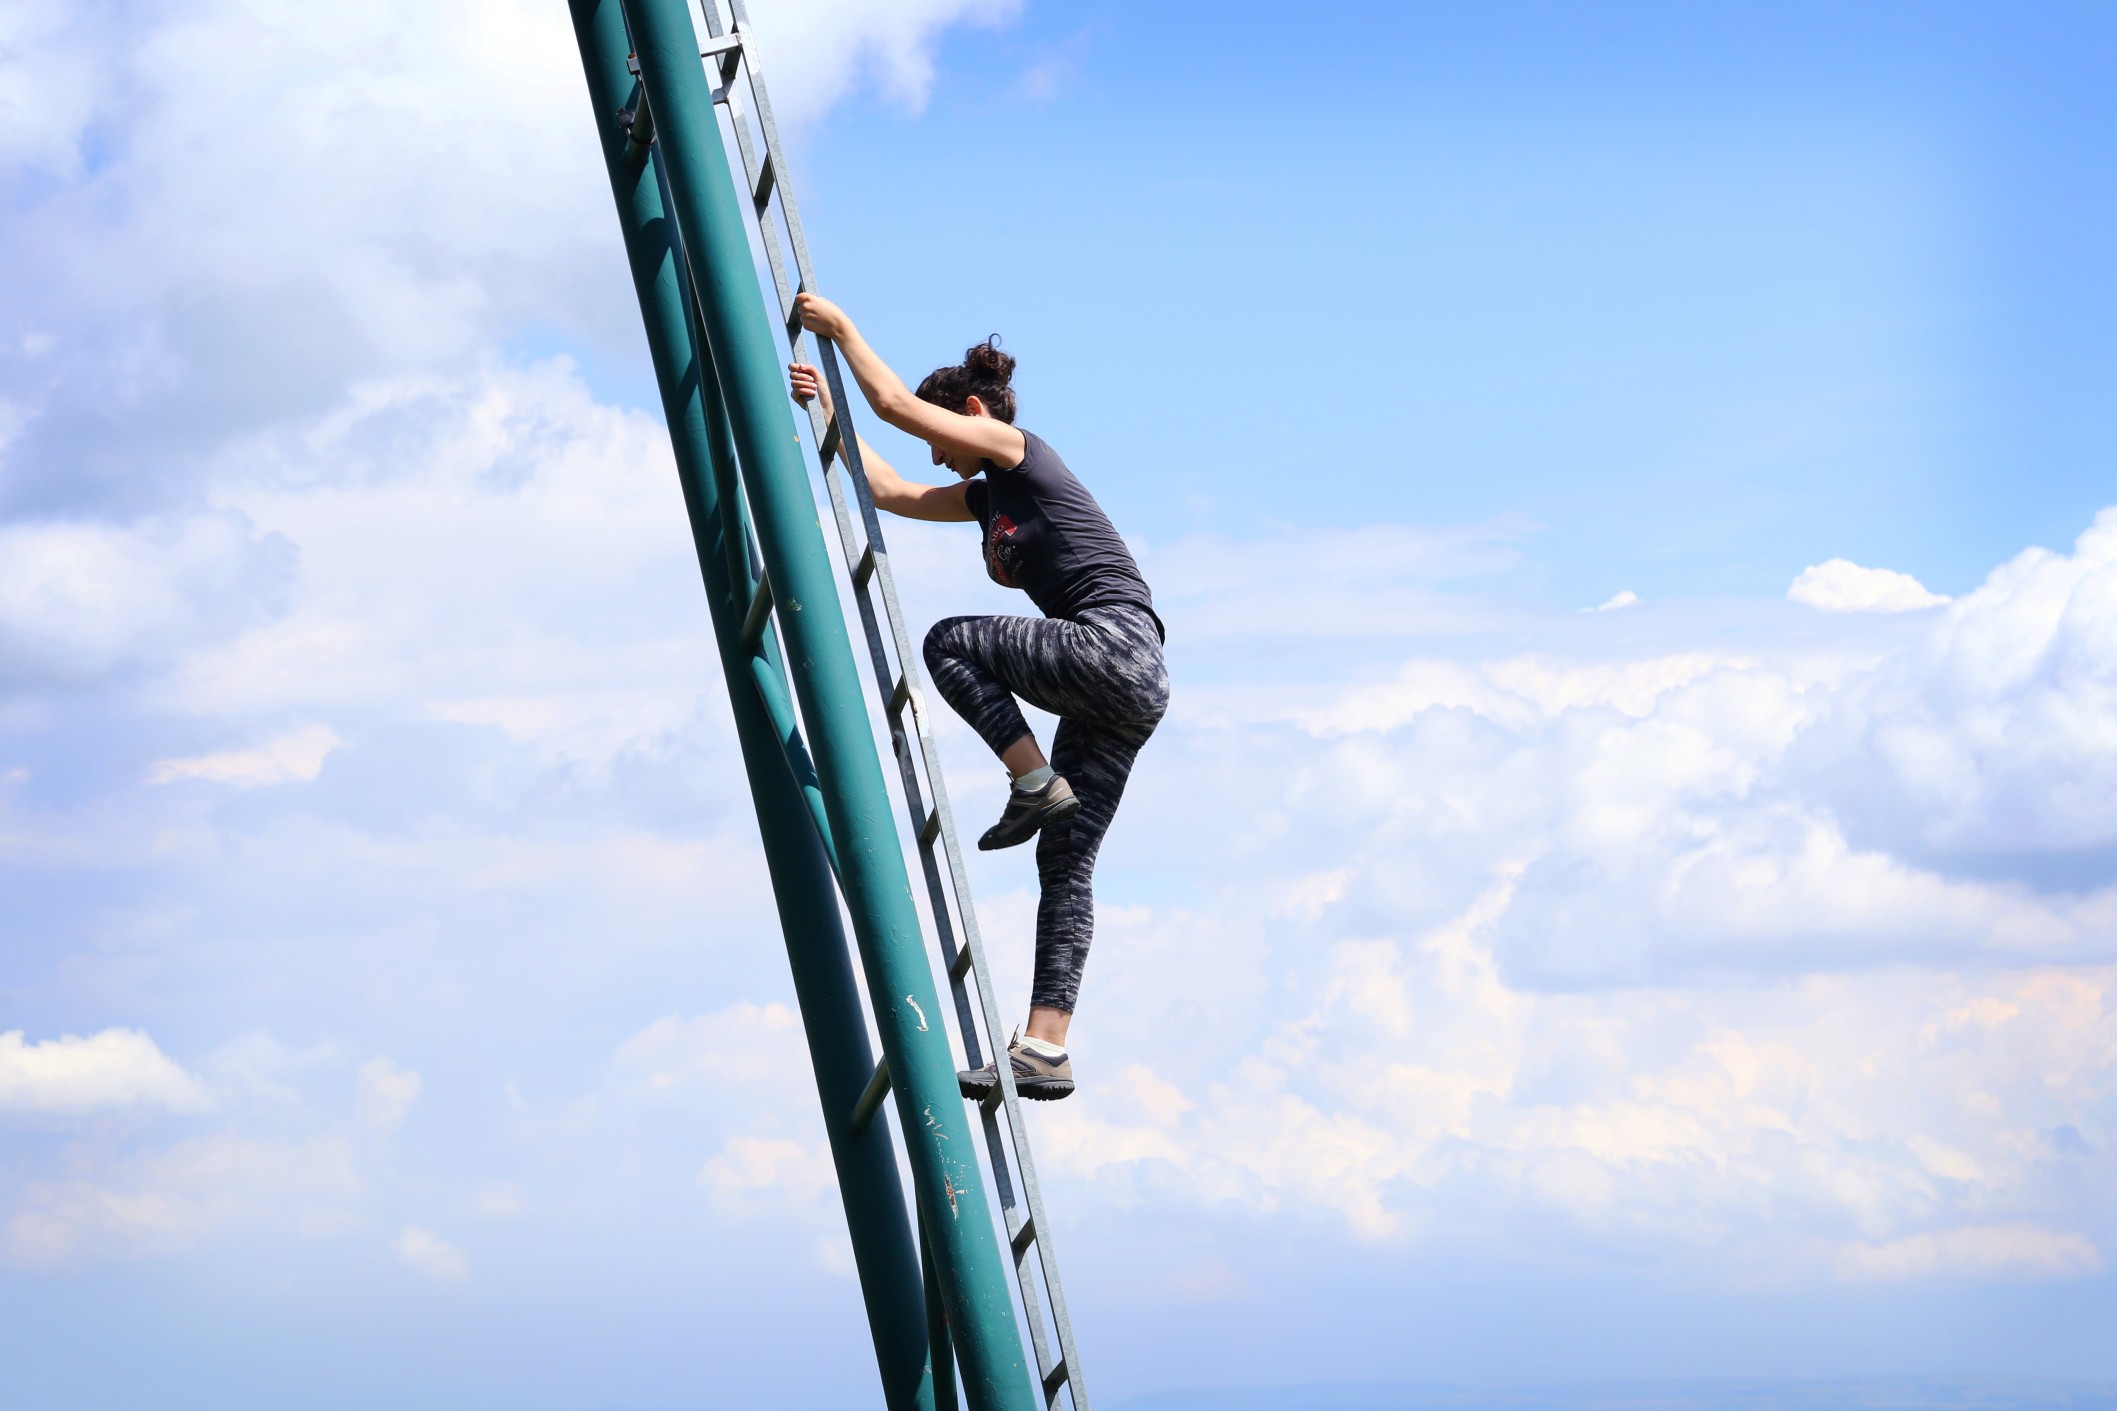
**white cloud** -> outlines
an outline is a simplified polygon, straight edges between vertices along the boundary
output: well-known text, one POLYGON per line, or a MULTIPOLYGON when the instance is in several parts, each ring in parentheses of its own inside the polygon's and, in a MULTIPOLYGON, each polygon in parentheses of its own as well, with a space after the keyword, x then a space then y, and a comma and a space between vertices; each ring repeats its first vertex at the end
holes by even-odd
POLYGON ((357 1073, 358 1111, 361 1120, 374 1128, 387 1131, 399 1127, 423 1089, 423 1081, 418 1073, 400 1068, 387 1058, 378 1056, 362 1064, 357 1073))
POLYGON ((1849 1278, 1866 1281, 1902 1280, 1937 1275, 2047 1277, 2081 1276, 2101 1272, 2104 1266, 2101 1254, 2090 1240, 2079 1234, 2025 1225, 1959 1227, 1905 1237, 1882 1245, 1854 1244, 1844 1248, 1840 1261, 1849 1278))
POLYGON ((159 761, 150 767, 147 781, 158 785, 194 779, 240 787, 312 781, 319 775, 326 757, 343 742, 336 732, 324 726, 313 726, 273 739, 256 748, 159 761))
POLYGON ((1891 570, 1864 567, 1841 558, 1803 569, 1786 592, 1788 600, 1829 612, 1860 612, 1893 613, 1918 610, 1943 605, 1951 599, 1931 593, 1912 576, 1891 570))
POLYGON ((403 1264, 424 1277, 439 1283, 456 1284, 467 1281, 470 1271, 469 1257, 459 1248, 423 1226, 410 1225, 404 1228, 392 1243, 392 1249, 403 1264))
POLYGON ((15 1263, 30 1267, 57 1267, 89 1259, 178 1253, 194 1248, 215 1233, 238 1226, 313 1235, 342 1233, 353 1224, 366 1187, 361 1162, 351 1145, 338 1135, 285 1141, 222 1131, 149 1153, 76 1162, 74 1171, 54 1179, 33 1179, 23 1187, 5 1226, 6 1252, 15 1263))
POLYGON ((1606 612, 1620 610, 1638 605, 1641 600, 1633 590, 1622 590, 1594 608, 1594 612, 1606 612))
POLYGON ((529 1212, 532 1203, 529 1193, 515 1182, 499 1181, 485 1183, 474 1192, 471 1202, 471 1212, 482 1219, 497 1221, 510 1221, 520 1219, 529 1212))
POLYGON ((76 7, 59 0, 16 0, 0 12, 0 160, 69 174, 78 168, 78 134, 92 113, 97 89, 93 26, 76 7))
MULTIPOLYGON (((1331 1217, 1363 1239, 1502 1241, 1522 1220, 1586 1253, 1613 1239, 1637 1257, 1709 1264, 1739 1278, 2059 1277, 2101 1268, 2091 1234, 2044 1229, 2033 1216, 2074 1161, 2042 1134, 2074 1125, 2100 1133, 2117 1104, 2117 969, 2017 971, 1979 979, 1904 970, 1843 978, 1540 993, 1510 985, 1495 960, 1491 931, 1512 901, 1502 884, 1456 919, 1414 940, 1342 940, 1298 987, 1298 1012, 1277 1021, 1246 1007, 1224 1010, 1218 1026, 1175 1031, 1114 992, 1101 998, 1124 1016, 1083 1009, 1075 1055, 1089 1098, 1039 1115, 1038 1153, 1045 1168, 1116 1197, 1331 1217), (1226 1040, 1260 1018, 1259 1036, 1232 1048, 1226 1040)), ((1132 939, 1128 927, 1104 939, 1114 949, 1132 939)))
MULTIPOLYGON (((2021 860, 2101 839, 2117 639, 2117 514, 2104 515, 2068 555, 2029 552, 1941 612, 1784 648, 1673 652, 1637 659, 1415 659, 1385 681, 1221 702, 1156 739, 1120 820, 1145 867, 1216 890, 1200 902, 1105 906, 1072 1047, 1085 1098, 1039 1116, 1039 1151, 1047 1167, 1114 1200, 1212 1204, 1265 1217, 1328 1218, 1363 1239, 1509 1247, 1524 1224, 1582 1258, 1648 1258, 1744 1280, 2053 1278, 2096 1272, 2115 1230, 2099 1206, 2070 1196, 2107 1167, 2117 1084, 2117 862, 2087 852, 2065 886, 1998 869, 1973 849, 2014 839, 2021 860), (1195 848, 1183 841, 1199 816, 1240 819, 1195 848)), ((985 928, 1002 956, 1021 944, 1029 919, 994 910, 985 928)))
POLYGON ((58 1114, 80 1114, 119 1109, 155 1108, 175 1112, 202 1112, 213 1105, 206 1086, 163 1053, 146 1032, 112 1028, 86 1037, 71 1035, 26 1044, 23 1030, 0 1033, 0 1111, 58 1114))
POLYGON ((121 526, 92 521, 34 521, 0 525, 0 688, 10 676, 91 678, 124 665, 165 663, 182 651, 236 630, 270 609, 292 566, 287 543, 259 534, 238 513, 210 512, 121 526))
POLYGON ((775 1205, 803 1206, 836 1189, 836 1173, 828 1149, 781 1139, 738 1136, 731 1138, 700 1172, 700 1179, 722 1202, 740 1207, 757 1196, 769 1196, 775 1205))
MULTIPOLYGON (((192 1251, 234 1230, 269 1231, 315 1239, 343 1237, 372 1221, 376 1175, 387 1168, 390 1137, 422 1087, 418 1076, 378 1057, 361 1066, 352 1083, 353 1113, 345 1115, 345 1086, 320 1102, 305 1101, 290 1088, 248 1095, 268 1098, 265 1108, 245 1110, 233 1101, 220 1129, 165 1145, 133 1148, 106 1139, 82 1140, 45 1168, 30 1167, 18 1186, 0 1189, 7 1208, 0 1230, 0 1251, 24 1268, 57 1268, 99 1260, 175 1255, 192 1251)), ((293 1067, 333 1066, 326 1052, 296 1053, 256 1034, 232 1047, 229 1062, 283 1076, 293 1067)), ((86 1095, 109 1107, 108 1083, 86 1095)), ((56 1111, 94 1110, 79 1098, 56 1111)), ((189 1101, 191 1091, 179 1085, 174 1096, 189 1101)), ((0 1054, 10 1049, 10 1036, 0 1036, 0 1054)))
POLYGON ((774 1080, 792 1074, 807 1082, 807 1054, 798 1013, 786 1004, 740 1002, 723 1010, 689 1019, 666 1015, 628 1038, 614 1055, 613 1070, 623 1092, 656 1100, 703 1086, 715 1090, 781 1088, 774 1080))
POLYGON ((898 0, 884 4, 859 3, 855 0, 778 0, 773 5, 754 7, 751 17, 758 29, 762 64, 776 110, 784 108, 781 122, 805 123, 839 101, 865 78, 895 102, 914 110, 923 107, 934 79, 933 50, 942 31, 957 24, 996 26, 1018 14, 1023 0, 898 0))

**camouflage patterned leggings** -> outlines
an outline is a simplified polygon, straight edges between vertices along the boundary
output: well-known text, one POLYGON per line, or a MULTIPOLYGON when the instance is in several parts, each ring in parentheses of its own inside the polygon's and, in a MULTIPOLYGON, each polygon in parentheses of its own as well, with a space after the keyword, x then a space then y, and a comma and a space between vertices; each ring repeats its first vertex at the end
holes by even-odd
POLYGON ((1120 606, 1088 609, 1075 620, 1003 616, 946 618, 925 639, 924 656, 931 678, 943 696, 998 755, 1029 731, 1015 697, 1060 717, 1048 759, 1082 802, 1073 820, 1041 832, 1036 854, 1041 887, 1031 1005, 1073 1012, 1093 930, 1092 870, 1137 754, 1167 709, 1169 686, 1160 631, 1154 616, 1143 609, 1120 606))

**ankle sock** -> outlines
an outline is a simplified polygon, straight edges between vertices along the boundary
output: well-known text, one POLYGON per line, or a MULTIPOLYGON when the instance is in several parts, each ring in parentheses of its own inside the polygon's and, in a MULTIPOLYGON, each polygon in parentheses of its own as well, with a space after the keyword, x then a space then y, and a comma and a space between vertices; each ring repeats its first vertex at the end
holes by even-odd
POLYGON ((1013 779, 1012 786, 1015 790, 1027 793, 1034 793, 1043 789, 1054 776, 1054 770, 1048 764, 1025 773, 1013 779))
POLYGON ((1024 1036, 1018 1041, 1021 1047, 1047 1060, 1055 1060, 1065 1057, 1066 1050, 1061 1046, 1033 1036, 1024 1036))

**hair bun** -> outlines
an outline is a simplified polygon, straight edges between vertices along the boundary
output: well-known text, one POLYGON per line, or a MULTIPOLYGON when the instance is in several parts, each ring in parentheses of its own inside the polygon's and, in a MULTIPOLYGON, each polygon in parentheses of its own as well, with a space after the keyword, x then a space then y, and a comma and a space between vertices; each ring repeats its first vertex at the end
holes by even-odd
POLYGON ((1015 357, 1001 349, 999 335, 994 334, 985 341, 971 346, 965 352, 963 365, 977 381, 994 383, 1002 387, 1009 385, 1017 361, 1015 357))
POLYGON ((936 369, 920 382, 915 394, 918 398, 951 411, 964 412, 971 397, 976 397, 991 416, 1011 424, 1016 414, 1016 397, 1009 386, 1017 359, 1000 348, 1000 336, 996 334, 966 350, 962 363, 936 369))

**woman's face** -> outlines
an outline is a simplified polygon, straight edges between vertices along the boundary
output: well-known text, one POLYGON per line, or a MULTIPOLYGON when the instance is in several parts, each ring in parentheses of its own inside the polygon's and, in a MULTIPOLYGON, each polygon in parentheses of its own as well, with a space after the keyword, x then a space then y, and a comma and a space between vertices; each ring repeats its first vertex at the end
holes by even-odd
POLYGON ((982 458, 945 455, 940 447, 934 446, 930 448, 933 463, 937 466, 945 466, 963 479, 973 478, 982 472, 984 462, 982 458))
MULTIPOLYGON (((939 446, 929 445, 933 464, 937 466, 945 466, 964 479, 974 478, 982 472, 984 465, 983 457, 972 456, 952 456, 945 454, 939 446)), ((970 396, 960 411, 961 415, 976 417, 990 417, 990 412, 978 397, 970 396)))

